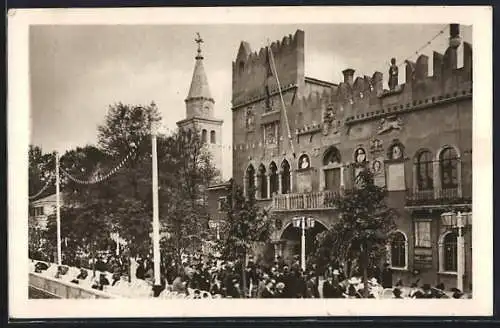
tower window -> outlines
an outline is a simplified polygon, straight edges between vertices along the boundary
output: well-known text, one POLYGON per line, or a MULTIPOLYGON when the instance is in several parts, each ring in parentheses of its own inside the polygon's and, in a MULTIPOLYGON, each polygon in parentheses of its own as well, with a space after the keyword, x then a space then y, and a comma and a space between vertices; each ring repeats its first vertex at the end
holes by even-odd
POLYGON ((213 129, 210 133, 210 142, 213 144, 217 143, 216 142, 216 134, 214 130, 213 129))
POLYGON ((204 129, 202 131, 202 141, 203 143, 207 143, 207 131, 208 130, 204 129))

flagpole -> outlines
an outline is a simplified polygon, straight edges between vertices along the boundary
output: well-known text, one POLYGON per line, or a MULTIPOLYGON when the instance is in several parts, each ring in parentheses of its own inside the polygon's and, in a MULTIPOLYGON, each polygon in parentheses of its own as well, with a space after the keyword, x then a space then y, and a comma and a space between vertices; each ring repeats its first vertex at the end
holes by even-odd
POLYGON ((158 173, 157 150, 157 141, 156 128, 152 126, 152 184, 153 206, 153 252, 154 274, 154 284, 157 290, 161 286, 160 271, 160 249, 159 238, 160 240, 159 231, 159 216, 158 183, 158 173))
POLYGON ((60 206, 60 179, 59 168, 60 162, 59 155, 56 151, 56 213, 57 235, 57 264, 62 266, 61 238, 61 229, 60 206))

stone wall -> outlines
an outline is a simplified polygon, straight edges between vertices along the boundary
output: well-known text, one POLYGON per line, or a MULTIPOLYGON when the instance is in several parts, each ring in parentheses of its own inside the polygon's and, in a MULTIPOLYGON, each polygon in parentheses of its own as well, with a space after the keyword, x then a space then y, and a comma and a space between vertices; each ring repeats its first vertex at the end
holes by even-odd
POLYGON ((35 288, 51 295, 57 298, 70 299, 106 299, 115 298, 115 296, 96 290, 83 287, 75 284, 69 283, 53 278, 48 277, 35 273, 29 273, 29 287, 35 288))

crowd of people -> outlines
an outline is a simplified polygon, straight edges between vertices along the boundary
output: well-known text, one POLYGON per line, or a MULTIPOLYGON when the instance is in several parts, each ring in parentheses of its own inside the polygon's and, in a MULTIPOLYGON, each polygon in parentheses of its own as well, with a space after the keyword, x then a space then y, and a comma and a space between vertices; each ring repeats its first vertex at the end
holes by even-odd
MULTIPOLYGON (((393 275, 388 263, 381 268, 373 267, 368 270, 369 277, 366 288, 362 281, 360 271, 347 278, 341 266, 329 265, 325 270, 321 270, 314 264, 307 266, 306 270, 301 270, 300 261, 296 258, 292 263, 287 263, 279 257, 272 265, 266 266, 256 263, 251 257, 244 269, 241 261, 227 261, 195 255, 184 255, 179 263, 173 260, 166 260, 167 265, 161 265, 161 286, 154 286, 154 265, 150 257, 137 258, 131 261, 126 257, 109 254, 94 261, 90 260, 75 266, 82 270, 71 282, 78 283, 80 279, 85 279, 89 273, 84 267, 91 268, 98 273, 92 284, 92 288, 102 290, 108 285, 113 286, 123 279, 143 281, 150 285, 156 296, 163 292, 190 295, 194 298, 210 297, 217 298, 380 298, 383 292, 390 291, 390 295, 385 295, 385 298, 463 298, 463 293, 458 290, 452 290, 453 294, 445 293, 443 283, 433 288, 428 284, 418 285, 418 279, 405 286, 400 280, 393 285, 393 275), (107 276, 101 272, 112 273, 107 276)), ((63 274, 58 269, 58 274, 63 274)))

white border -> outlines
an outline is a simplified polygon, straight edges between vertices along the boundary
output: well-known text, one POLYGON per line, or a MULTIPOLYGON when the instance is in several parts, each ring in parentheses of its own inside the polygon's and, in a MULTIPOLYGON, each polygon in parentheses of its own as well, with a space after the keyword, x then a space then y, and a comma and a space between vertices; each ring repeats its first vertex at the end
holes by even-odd
POLYGON ((11 318, 127 317, 232 316, 297 316, 366 315, 491 315, 493 307, 492 200, 492 8, 473 6, 465 7, 407 7, 310 7, 164 8, 11 10, 8 14, 8 57, 9 61, 8 108, 8 178, 9 186, 8 201, 9 219, 8 223, 9 257, 9 309, 11 318), (473 25, 474 70, 473 159, 474 174, 473 193, 474 220, 473 237, 474 242, 473 255, 473 300, 295 300, 214 300, 193 306, 193 301, 127 300, 28 300, 27 295, 28 266, 23 264, 27 254, 27 219, 28 215, 27 150, 29 134, 28 31, 31 24, 90 24, 236 24, 367 23, 438 23, 451 22, 473 25))

